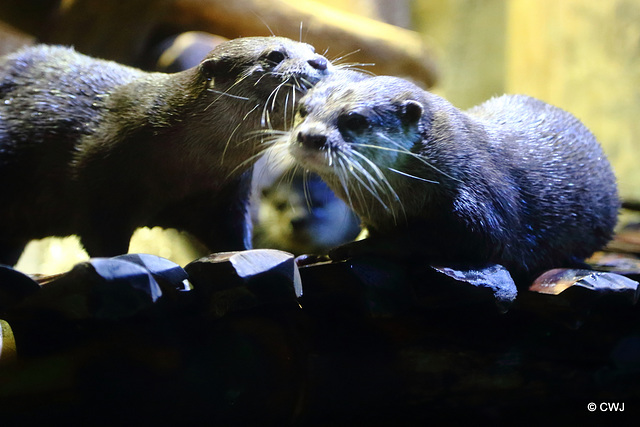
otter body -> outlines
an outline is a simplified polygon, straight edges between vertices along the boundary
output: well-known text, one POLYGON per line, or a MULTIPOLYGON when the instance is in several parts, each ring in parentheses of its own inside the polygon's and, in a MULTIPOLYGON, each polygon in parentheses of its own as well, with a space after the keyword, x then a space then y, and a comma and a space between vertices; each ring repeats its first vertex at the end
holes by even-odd
POLYGON ((148 73, 108 61, 91 58, 64 47, 34 46, 0 59, 0 182, 3 187, 0 214, 0 263, 14 263, 28 240, 47 236, 77 234, 91 256, 111 256, 126 252, 131 234, 139 225, 173 227, 190 232, 212 250, 244 249, 250 246, 250 224, 247 219, 250 170, 255 156, 263 149, 260 128, 283 129, 287 114, 291 117, 296 98, 331 71, 331 65, 308 45, 277 37, 254 37, 229 41, 218 46, 196 67, 176 74, 148 73))
POLYGON ((428 254, 434 262, 459 263, 495 263, 503 265, 517 275, 531 275, 550 268, 575 265, 606 244, 612 235, 619 207, 615 177, 601 148, 587 128, 568 112, 527 96, 507 95, 492 99, 465 112, 458 110, 445 100, 399 78, 381 77, 354 80, 336 75, 308 93, 300 102, 300 118, 291 135, 290 151, 301 165, 319 174, 357 213, 373 238, 404 236, 404 241, 428 254))

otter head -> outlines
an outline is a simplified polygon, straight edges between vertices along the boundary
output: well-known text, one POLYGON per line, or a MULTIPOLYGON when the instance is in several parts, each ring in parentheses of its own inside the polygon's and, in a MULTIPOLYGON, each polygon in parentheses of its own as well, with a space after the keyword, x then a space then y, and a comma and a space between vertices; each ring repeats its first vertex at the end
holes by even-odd
POLYGON ((320 175, 356 212, 369 225, 382 217, 394 217, 406 207, 402 206, 400 190, 408 187, 406 181, 411 180, 422 184, 429 179, 415 174, 416 164, 424 161, 419 153, 422 139, 422 129, 426 124, 425 107, 420 94, 424 92, 407 81, 390 77, 378 77, 368 78, 337 72, 310 91, 300 102, 296 126, 291 133, 289 149, 300 165, 320 175))
POLYGON ((184 138, 190 141, 204 141, 204 143, 191 143, 192 157, 197 159, 206 168, 214 165, 225 168, 230 175, 244 173, 268 144, 263 144, 264 140, 270 141, 287 127, 293 119, 297 102, 308 89, 333 72, 333 65, 321 55, 316 54, 312 46, 280 37, 247 37, 228 41, 215 47, 198 66, 185 72, 187 90, 180 89, 186 106, 193 114, 190 126, 182 131, 189 134, 184 138))
POLYGON ((286 102, 293 102, 319 81, 333 71, 333 65, 324 57, 316 53, 313 46, 281 37, 248 37, 231 40, 218 46, 200 63, 199 70, 201 78, 208 82, 209 89, 215 92, 269 104, 272 109, 286 102))

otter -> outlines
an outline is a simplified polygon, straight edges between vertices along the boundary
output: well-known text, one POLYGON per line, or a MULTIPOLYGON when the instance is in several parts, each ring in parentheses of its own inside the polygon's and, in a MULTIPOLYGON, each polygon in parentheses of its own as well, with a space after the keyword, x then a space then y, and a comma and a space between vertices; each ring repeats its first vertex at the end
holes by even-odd
POLYGON ((254 230, 253 235, 254 247, 278 249, 298 255, 323 252, 343 243, 353 240, 359 234, 359 223, 357 217, 341 199, 337 197, 317 175, 304 173, 299 170, 288 169, 271 185, 264 186, 260 193, 260 201, 253 217, 254 230))
POLYGON ((505 95, 491 99, 467 111, 460 111, 444 99, 400 78, 384 76, 365 78, 336 73, 307 93, 300 102, 296 124, 289 137, 289 151, 301 166, 318 174, 359 216, 370 237, 334 251, 338 258, 384 249, 427 255, 430 262, 457 265, 503 265, 517 282, 551 268, 577 265, 611 239, 620 206, 615 176, 599 144, 587 128, 571 113, 525 95, 505 95))
POLYGON ((109 61, 84 56, 67 47, 40 45, 26 48, 0 59, 0 182, 3 188, 0 215, 0 262, 14 265, 27 241, 36 238, 77 234, 90 256, 111 256, 126 253, 131 233, 140 226, 172 227, 191 233, 212 251, 250 249, 251 227, 248 214, 251 166, 268 141, 261 129, 283 129, 293 116, 296 101, 313 85, 332 72, 333 65, 309 45, 278 37, 248 37, 228 41, 217 46, 196 67, 174 74, 143 71, 109 61))

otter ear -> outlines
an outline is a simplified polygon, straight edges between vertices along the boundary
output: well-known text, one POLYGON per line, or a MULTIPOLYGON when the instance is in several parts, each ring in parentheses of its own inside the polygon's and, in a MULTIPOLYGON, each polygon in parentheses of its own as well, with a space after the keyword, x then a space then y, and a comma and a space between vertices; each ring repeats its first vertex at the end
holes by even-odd
POLYGON ((232 61, 227 58, 223 57, 216 57, 207 59, 201 62, 200 67, 201 72, 206 79, 209 80, 216 78, 220 78, 231 74, 232 65, 232 61))
POLYGON ((402 103, 401 108, 401 119, 403 124, 407 126, 414 125, 419 121, 422 116, 423 112, 423 106, 419 102, 412 100, 407 100, 402 103))

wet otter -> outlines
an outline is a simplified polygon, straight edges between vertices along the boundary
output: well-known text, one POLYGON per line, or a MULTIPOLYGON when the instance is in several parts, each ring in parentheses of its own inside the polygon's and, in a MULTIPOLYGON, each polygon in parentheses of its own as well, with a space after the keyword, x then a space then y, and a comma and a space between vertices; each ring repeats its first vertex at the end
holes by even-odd
POLYGON ((576 264, 600 248, 611 238, 619 207, 615 177, 601 148, 587 128, 568 112, 527 96, 504 95, 462 112, 443 99, 399 78, 378 77, 353 80, 338 73, 317 86, 300 101, 298 123, 290 135, 290 151, 302 166, 319 174, 337 194, 353 208, 374 239, 356 242, 348 250, 357 253, 364 251, 378 239, 396 240, 396 249, 408 245, 425 253, 436 263, 498 263, 509 269, 515 277, 534 274, 549 268, 576 264))
POLYGON ((148 73, 111 62, 83 56, 68 48, 42 45, 28 48, 0 59, 0 182, 3 188, 0 215, 0 262, 13 264, 29 239, 53 235, 77 234, 91 256, 110 256, 126 252, 130 236, 136 228, 142 225, 172 227, 190 232, 214 251, 250 248, 250 228, 247 205, 251 164, 262 146, 263 135, 258 130, 265 128, 280 129, 291 119, 296 101, 307 89, 332 71, 332 65, 309 45, 278 37, 253 37, 232 40, 217 47, 196 67, 176 74, 148 73))

